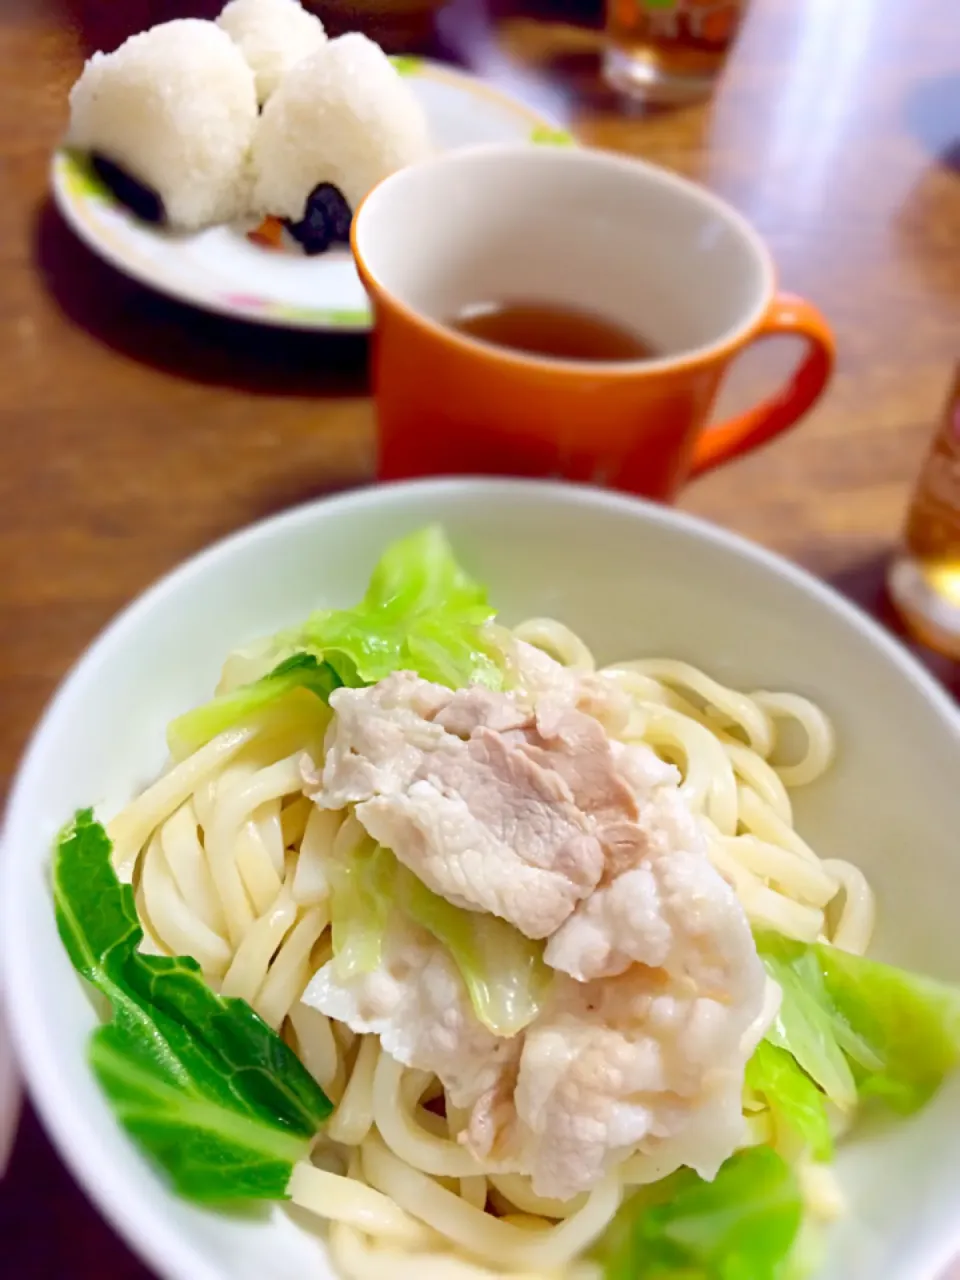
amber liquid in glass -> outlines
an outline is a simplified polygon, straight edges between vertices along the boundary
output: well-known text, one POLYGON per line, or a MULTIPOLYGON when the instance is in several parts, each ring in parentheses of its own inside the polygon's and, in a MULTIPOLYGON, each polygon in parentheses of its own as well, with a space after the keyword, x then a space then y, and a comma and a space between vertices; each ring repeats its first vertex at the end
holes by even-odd
POLYGON ((608 0, 606 77, 618 88, 662 100, 696 95, 708 90, 722 66, 738 32, 746 5, 745 0, 608 0))
POLYGON ((888 582, 891 596, 909 630, 922 642, 952 658, 960 659, 960 366, 958 368, 944 416, 917 481, 907 517, 903 548, 891 565, 888 582))

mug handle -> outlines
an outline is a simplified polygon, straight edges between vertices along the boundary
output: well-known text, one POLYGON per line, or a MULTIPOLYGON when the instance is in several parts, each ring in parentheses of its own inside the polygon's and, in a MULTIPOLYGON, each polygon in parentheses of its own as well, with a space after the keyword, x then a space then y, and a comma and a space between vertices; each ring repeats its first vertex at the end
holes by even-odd
POLYGON ((812 406, 822 393, 831 376, 835 361, 835 345, 831 329, 818 309, 800 297, 779 292, 774 297, 750 341, 781 334, 796 334, 805 339, 810 348, 786 387, 751 410, 733 419, 707 428, 695 444, 690 475, 697 476, 765 443, 797 422, 812 406))

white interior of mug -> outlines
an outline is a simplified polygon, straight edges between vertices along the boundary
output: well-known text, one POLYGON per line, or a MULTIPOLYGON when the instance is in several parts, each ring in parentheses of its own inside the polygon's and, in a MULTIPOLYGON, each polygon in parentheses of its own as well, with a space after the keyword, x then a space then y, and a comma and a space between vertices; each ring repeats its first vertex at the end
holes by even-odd
POLYGON ((593 311, 640 337, 666 358, 727 343, 757 322, 774 288, 772 263, 761 239, 736 211, 706 191, 655 166, 597 151, 520 145, 458 151, 396 173, 370 194, 357 215, 354 244, 358 256, 374 280, 402 303, 434 322, 445 323, 479 305, 518 302, 560 305, 593 311))

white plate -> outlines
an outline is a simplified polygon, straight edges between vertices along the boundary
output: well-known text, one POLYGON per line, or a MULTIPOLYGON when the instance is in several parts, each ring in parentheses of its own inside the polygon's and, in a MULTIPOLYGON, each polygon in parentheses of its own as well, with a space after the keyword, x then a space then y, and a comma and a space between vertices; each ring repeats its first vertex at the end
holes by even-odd
MULTIPOLYGON (((58 208, 75 233, 95 253, 118 270, 144 284, 194 306, 239 319, 288 328, 326 331, 369 332, 372 314, 347 246, 341 246, 315 257, 268 250, 247 239, 246 228, 224 225, 189 234, 175 234, 139 221, 118 202, 78 159, 62 148, 52 158, 51 185, 58 208)), ((570 137, 530 107, 469 74, 418 58, 393 59, 425 108, 433 141, 442 151, 496 142, 570 143, 570 137)))

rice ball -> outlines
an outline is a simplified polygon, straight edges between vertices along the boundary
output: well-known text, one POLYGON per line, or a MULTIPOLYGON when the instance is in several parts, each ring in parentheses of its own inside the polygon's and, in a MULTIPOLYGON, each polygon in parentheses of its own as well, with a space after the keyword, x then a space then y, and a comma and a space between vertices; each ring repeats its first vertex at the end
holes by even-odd
POLYGON ((235 43, 212 22, 184 18, 159 25, 129 38, 114 53, 94 53, 70 93, 71 116, 67 144, 102 156, 160 196, 168 223, 184 230, 229 221, 245 213, 249 202, 249 155, 258 113, 254 76, 235 43))
POLYGON ((351 33, 332 40, 288 71, 260 115, 253 142, 254 204, 260 212, 299 221, 304 217, 309 195, 319 184, 328 183, 338 188, 353 211, 371 189, 390 174, 427 156, 431 152, 425 113, 409 86, 399 75, 380 47, 361 33, 351 33))
POLYGON ((298 0, 229 0, 216 22, 238 46, 255 76, 258 100, 262 105, 274 91, 285 72, 303 58, 310 55, 325 43, 327 38, 323 25, 317 17, 304 10, 298 0))

